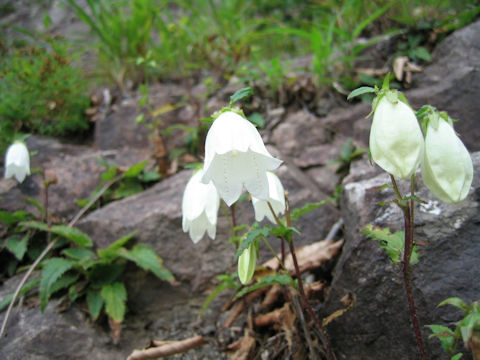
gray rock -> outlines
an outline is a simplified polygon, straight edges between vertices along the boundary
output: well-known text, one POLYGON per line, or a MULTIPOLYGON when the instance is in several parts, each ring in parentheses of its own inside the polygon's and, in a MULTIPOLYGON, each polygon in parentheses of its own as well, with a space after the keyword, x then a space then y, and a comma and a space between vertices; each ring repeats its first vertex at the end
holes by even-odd
POLYGON ((443 111, 447 111, 452 118, 460 120, 455 125, 456 131, 460 133, 467 148, 471 151, 480 151, 480 145, 478 141, 480 137, 480 128, 478 124, 478 115, 480 111, 480 103, 478 99, 480 92, 480 71, 478 59, 480 58, 480 20, 462 29, 455 32, 445 39, 436 49, 433 54, 433 63, 425 69, 425 72, 416 79, 417 89, 410 91, 406 94, 410 102, 417 108, 425 104, 430 104, 443 111))
MULTIPOLYGON (((346 229, 344 249, 335 268, 331 287, 323 314, 326 315, 342 307, 339 299, 348 292, 354 292, 357 300, 355 308, 329 324, 328 331, 339 359, 415 359, 419 357, 412 328, 410 324, 408 307, 400 267, 393 266, 377 242, 362 235, 361 231, 368 223, 393 230, 403 230, 403 216, 395 204, 382 207, 377 204, 394 198, 393 191, 388 189, 378 192, 379 187, 389 182, 388 175, 382 174, 375 177, 352 182, 345 178, 344 196, 341 207, 346 229)), ((479 198, 480 178, 476 175, 469 195, 465 201, 457 205, 445 204, 436 199, 423 184, 419 178, 417 195, 428 202, 416 207, 415 240, 419 243, 420 263, 414 266, 412 280, 418 316, 429 359, 446 359, 437 339, 428 339, 430 332, 424 325, 433 324, 452 325, 461 318, 459 312, 449 307, 437 308, 438 303, 449 297, 459 296, 469 303, 478 299, 478 279, 480 275, 480 263, 478 259, 480 239, 480 225, 479 198)), ((475 170, 480 167, 480 152, 472 155, 475 170)), ((367 175, 371 170, 365 169, 367 175)))

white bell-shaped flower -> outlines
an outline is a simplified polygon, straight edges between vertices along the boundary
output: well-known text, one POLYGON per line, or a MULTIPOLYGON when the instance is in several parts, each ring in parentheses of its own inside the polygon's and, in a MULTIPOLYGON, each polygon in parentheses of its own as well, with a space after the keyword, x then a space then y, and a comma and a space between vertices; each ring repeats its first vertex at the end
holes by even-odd
POLYGON ((424 141, 422 133, 416 117, 413 111, 408 105, 401 101, 396 99, 392 102, 388 95, 384 95, 380 100, 376 107, 370 132, 370 138, 369 143, 371 155, 374 162, 387 172, 400 179, 409 179, 419 166, 423 156, 424 146, 424 141))
POLYGON ((238 275, 241 283, 245 285, 251 280, 254 274, 256 266, 257 256, 257 251, 256 247, 254 243, 250 243, 248 247, 242 253, 238 259, 238 275))
POLYGON ((23 182, 26 176, 30 174, 30 163, 29 154, 28 150, 26 146, 23 142, 14 142, 7 150, 5 161, 5 178, 15 177, 19 183, 23 182))
POLYGON ((203 182, 207 183, 212 180, 222 198, 230 207, 240 196, 244 186, 252 196, 267 201, 269 189, 266 171, 276 169, 282 162, 271 156, 264 144, 258 131, 248 120, 233 112, 229 111, 221 114, 213 123, 206 137, 204 171, 203 182))
POLYGON ((284 189, 279 179, 275 174, 271 172, 267 172, 267 176, 269 187, 269 197, 268 201, 258 199, 252 196, 252 201, 254 209, 256 221, 260 222, 266 217, 272 223, 276 224, 275 217, 274 217, 270 208, 268 205, 269 201, 277 217, 281 214, 284 214, 285 210, 285 200, 284 189))
POLYGON ((214 239, 216 235, 216 231, 217 217, 220 200, 218 193, 215 187, 211 182, 207 184, 202 183, 201 180, 204 174, 202 170, 198 170, 192 177, 187 184, 184 193, 182 203, 182 227, 184 232, 189 232, 189 235, 193 242, 196 243, 201 240, 206 231, 210 238, 214 239))
POLYGON ((468 151, 462 142, 455 133, 452 125, 447 121, 442 118, 438 117, 438 121, 429 121, 426 132, 425 143, 425 155, 422 164, 422 177, 425 184, 432 192, 433 194, 441 200, 448 203, 457 203, 465 199, 468 194, 473 178, 473 167, 471 158, 468 151))

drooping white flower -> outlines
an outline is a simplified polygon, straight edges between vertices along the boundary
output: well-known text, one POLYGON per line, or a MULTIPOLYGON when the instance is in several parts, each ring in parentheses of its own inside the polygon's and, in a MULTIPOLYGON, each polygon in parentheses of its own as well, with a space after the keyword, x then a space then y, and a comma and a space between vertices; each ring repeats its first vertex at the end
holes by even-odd
POLYGON ((473 178, 473 167, 471 158, 468 151, 462 142, 455 133, 452 124, 441 117, 437 117, 434 121, 429 121, 427 127, 425 141, 425 155, 422 164, 422 177, 425 184, 432 192, 433 194, 441 200, 448 203, 457 203, 465 199, 468 194, 473 178))
POLYGON ((202 180, 205 184, 212 180, 222 198, 230 207, 240 196, 244 186, 252 196, 264 200, 268 200, 268 183, 266 171, 276 169, 282 162, 271 156, 264 144, 258 131, 248 120, 233 112, 229 111, 221 114, 213 123, 206 137, 205 150, 204 175, 202 180))
POLYGON ((416 117, 412 109, 405 103, 397 99, 392 100, 389 96, 385 95, 380 100, 375 110, 371 127, 369 145, 373 161, 387 172, 400 179, 409 179, 419 166, 423 156, 424 146, 424 141, 422 133, 416 117))
POLYGON ((276 224, 275 218, 272 213, 268 205, 269 201, 277 217, 285 212, 285 200, 284 189, 279 179, 275 174, 271 172, 267 172, 267 176, 269 187, 269 197, 268 201, 258 199, 252 196, 252 201, 254 209, 256 221, 262 221, 266 217, 272 223, 276 224))
POLYGON ((185 189, 182 202, 182 227, 184 232, 189 232, 189 235, 193 242, 196 243, 201 240, 206 231, 210 238, 214 239, 216 235, 216 231, 217 217, 220 200, 218 193, 215 187, 211 182, 207 184, 202 183, 201 180, 204 174, 202 170, 198 170, 188 182, 185 189))
POLYGON ((240 281, 244 285, 248 283, 252 278, 255 271, 257 258, 257 251, 256 247, 254 243, 250 243, 248 247, 242 253, 238 259, 238 273, 240 281))
POLYGON ((5 178, 15 177, 19 183, 23 182, 26 176, 30 174, 30 163, 29 154, 28 150, 26 146, 23 142, 14 142, 7 150, 5 161, 5 178))

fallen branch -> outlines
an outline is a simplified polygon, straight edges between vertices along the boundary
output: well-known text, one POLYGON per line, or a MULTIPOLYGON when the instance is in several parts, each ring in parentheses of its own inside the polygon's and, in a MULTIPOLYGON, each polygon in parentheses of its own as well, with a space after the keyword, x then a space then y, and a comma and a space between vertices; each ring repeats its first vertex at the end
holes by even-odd
POLYGON ((209 342, 199 335, 194 337, 183 340, 178 341, 158 342, 164 345, 159 346, 141 350, 134 350, 127 360, 135 360, 154 359, 162 357, 169 356, 180 353, 183 353, 189 350, 202 346, 209 342))

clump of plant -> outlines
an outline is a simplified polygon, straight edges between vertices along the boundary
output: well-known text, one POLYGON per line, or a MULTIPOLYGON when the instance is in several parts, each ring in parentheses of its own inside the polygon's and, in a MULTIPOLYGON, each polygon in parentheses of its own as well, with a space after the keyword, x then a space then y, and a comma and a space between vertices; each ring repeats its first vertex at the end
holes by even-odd
POLYGON ((463 355, 457 351, 461 339, 465 347, 471 351, 475 360, 480 359, 480 302, 478 301, 473 302, 469 305, 463 300, 457 297, 452 298, 449 298, 441 302, 437 307, 448 305, 453 306, 463 312, 463 318, 457 322, 454 330, 444 325, 428 325, 432 333, 429 337, 435 337, 439 339, 443 349, 452 360, 456 360, 461 359, 463 355))

